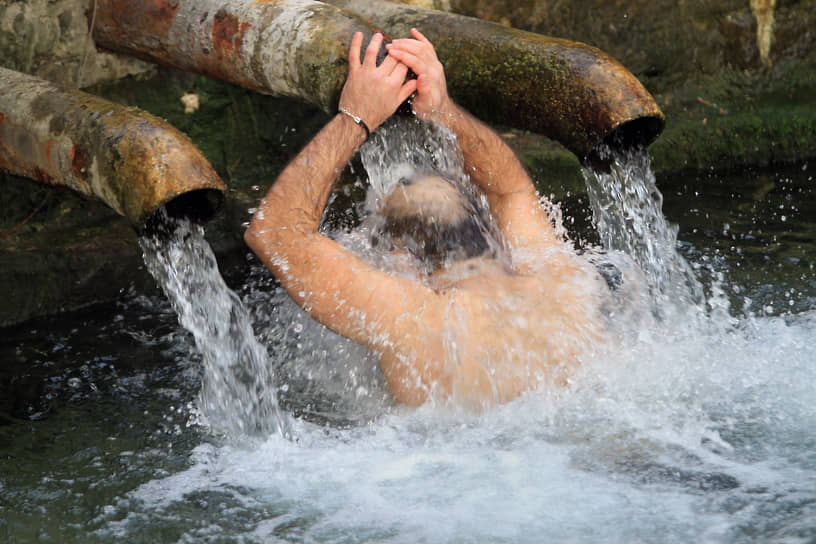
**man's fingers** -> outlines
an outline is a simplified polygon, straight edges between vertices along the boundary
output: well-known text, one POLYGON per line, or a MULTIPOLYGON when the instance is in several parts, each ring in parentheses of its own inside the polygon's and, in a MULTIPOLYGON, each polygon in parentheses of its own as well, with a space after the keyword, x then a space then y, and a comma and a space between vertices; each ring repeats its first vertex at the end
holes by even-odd
POLYGON ((397 50, 406 51, 426 60, 426 61, 435 59, 435 55, 432 49, 423 43, 413 39, 397 39, 386 47, 390 50, 397 50))
POLYGON ((389 56, 399 61, 414 70, 414 72, 419 73, 423 72, 422 68, 423 64, 418 56, 399 48, 395 47, 389 49, 389 56))
POLYGON ((389 54, 384 59, 379 68, 386 74, 391 74, 398 66, 400 64, 398 60, 389 54))
POLYGON ((405 80, 409 68, 403 63, 399 63, 390 74, 389 77, 390 78, 401 83, 405 80))
POLYGON ((432 47, 433 47, 431 43, 418 29, 414 28, 412 28, 410 32, 413 37, 418 40, 432 47))
POLYGON ((380 49, 383 39, 383 35, 377 31, 371 39, 367 47, 364 60, 363 61, 363 65, 373 66, 376 67, 376 63, 377 55, 380 49))
POLYGON ((413 79, 406 82, 401 88, 398 97, 398 102, 401 104, 407 99, 416 91, 417 87, 417 81, 413 79))
POLYGON ((363 40, 363 36, 362 32, 356 32, 353 36, 351 42, 349 52, 349 69, 352 70, 360 66, 361 64, 360 60, 360 56, 361 48, 363 40))

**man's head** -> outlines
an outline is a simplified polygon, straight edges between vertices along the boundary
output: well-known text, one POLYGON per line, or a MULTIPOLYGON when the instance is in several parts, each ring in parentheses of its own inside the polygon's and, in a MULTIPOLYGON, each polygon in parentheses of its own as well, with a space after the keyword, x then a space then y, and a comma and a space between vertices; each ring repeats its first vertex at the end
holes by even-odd
POLYGON ((385 199, 379 211, 380 220, 376 223, 372 233, 372 244, 377 247, 407 251, 422 263, 425 272, 429 273, 441 267, 447 263, 484 255, 495 257, 498 247, 487 211, 474 195, 468 192, 456 182, 434 174, 428 174, 402 180, 385 199))

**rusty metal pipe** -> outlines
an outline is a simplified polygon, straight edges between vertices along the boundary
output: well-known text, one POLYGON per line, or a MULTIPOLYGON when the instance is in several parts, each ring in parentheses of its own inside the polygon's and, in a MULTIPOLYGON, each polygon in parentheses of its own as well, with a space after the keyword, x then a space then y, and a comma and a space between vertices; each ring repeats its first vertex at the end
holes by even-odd
POLYGON ((138 230, 159 208, 166 206, 172 213, 192 215, 204 220, 212 215, 222 200, 226 187, 206 159, 185 135, 166 122, 141 110, 122 106, 79 91, 62 90, 43 80, 0 67, 0 170, 53 185, 68 187, 84 195, 98 198, 129 220, 138 230))
POLYGON ((484 120, 545 134, 561 143, 584 160, 600 142, 614 137, 626 143, 649 144, 663 130, 663 115, 649 94, 632 74, 605 53, 584 44, 538 35, 459 15, 374 0, 274 0, 97 0, 97 12, 93 35, 99 45, 169 66, 210 76, 266 93, 299 97, 331 112, 336 106, 347 72, 346 56, 350 39, 356 29, 370 34, 377 27, 395 37, 406 36, 413 25, 423 30, 435 44, 447 72, 450 91, 454 99, 484 120))
POLYGON ((418 28, 432 41, 445 68, 450 93, 455 100, 480 118, 494 123, 528 130, 545 135, 559 142, 583 160, 588 158, 600 143, 605 142, 621 146, 648 145, 661 133, 664 126, 664 116, 650 94, 628 70, 603 51, 585 44, 536 34, 465 16, 378 0, 325 0, 331 4, 366 17, 394 37, 407 36, 412 27, 418 28))
POLYGON ((370 23, 330 5, 312 0, 151 0, 98 0, 93 36, 98 45, 167 66, 227 81, 262 93, 298 97, 328 110, 335 109, 347 74, 347 56, 351 37, 355 31, 362 31, 370 36, 375 29, 370 23))

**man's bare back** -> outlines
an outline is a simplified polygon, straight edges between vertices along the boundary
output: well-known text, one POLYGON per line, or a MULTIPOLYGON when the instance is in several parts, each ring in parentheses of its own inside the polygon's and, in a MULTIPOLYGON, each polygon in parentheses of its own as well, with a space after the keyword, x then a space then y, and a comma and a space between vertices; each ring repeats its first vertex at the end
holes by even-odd
MULTIPOLYGON (((270 268, 293 299, 319 321, 336 332, 370 347, 378 356, 391 393, 400 402, 416 405, 431 399, 472 407, 507 401, 543 384, 565 384, 570 372, 602 337, 599 315, 605 285, 592 267, 577 257, 570 247, 556 236, 529 177, 512 152, 496 134, 448 99, 443 70, 430 43, 415 29, 412 39, 395 40, 380 67, 374 61, 383 37, 374 35, 360 63, 361 34, 355 35, 350 48, 349 76, 341 98, 339 112, 282 173, 262 202, 246 234, 247 243, 270 268), (413 108, 419 118, 444 125, 455 134, 464 154, 466 175, 484 195, 510 255, 526 251, 537 258, 504 260, 483 251, 481 245, 452 260, 427 259, 428 265, 415 281, 379 270, 320 233, 318 228, 333 182, 367 135, 395 111, 398 105, 414 91, 413 108), (408 67, 419 76, 415 81, 404 81, 408 67)), ((393 225, 398 233, 406 221, 423 220, 444 201, 456 204, 457 198, 436 175, 410 187, 399 197, 393 225), (434 194, 446 196, 435 202, 434 194), (420 206, 432 198, 428 208, 420 206)), ((436 244, 431 237, 418 244, 395 242, 394 250, 420 252, 436 244)), ((459 220, 468 214, 452 213, 459 220)))
POLYGON ((462 262, 430 280, 436 294, 415 310, 402 316, 393 323, 390 334, 375 348, 392 394, 403 403, 417 405, 429 399, 475 408, 511 400, 524 392, 546 385, 564 386, 582 358, 590 354, 603 337, 598 310, 605 289, 594 270, 568 252, 564 251, 557 258, 562 259, 561 268, 571 268, 568 278, 542 271, 536 274, 521 274, 492 259, 477 258, 462 262))

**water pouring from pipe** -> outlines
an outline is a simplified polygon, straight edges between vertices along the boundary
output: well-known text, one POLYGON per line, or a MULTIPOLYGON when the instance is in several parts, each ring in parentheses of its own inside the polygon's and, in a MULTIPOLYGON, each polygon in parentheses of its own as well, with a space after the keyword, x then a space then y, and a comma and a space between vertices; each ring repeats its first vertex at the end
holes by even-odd
POLYGON ((633 259, 643 273, 654 307, 654 312, 659 315, 670 307, 698 307, 704 302, 703 289, 690 266, 677 250, 677 227, 668 223, 662 213, 663 198, 657 186, 646 149, 638 146, 610 148, 605 144, 598 152, 603 164, 585 165, 583 171, 592 212, 593 222, 605 250, 623 253, 633 259))
POLYGON ((268 436, 272 433, 287 434, 289 423, 277 404, 275 377, 265 347, 256 340, 248 312, 239 297, 225 284, 202 227, 185 218, 175 218, 160 212, 156 220, 161 222, 139 238, 145 262, 150 272, 162 288, 178 315, 179 321, 194 337, 196 347, 202 358, 202 384, 198 407, 213 431, 238 439, 250 436, 268 436))
POLYGON ((134 108, 127 108, 78 91, 64 91, 44 81, 0 68, 0 168, 51 185, 68 187, 90 197, 96 197, 127 218, 142 235, 140 239, 146 264, 178 311, 181 322, 195 335, 203 358, 203 385, 200 408, 216 431, 241 436, 285 432, 285 422, 278 410, 265 351, 254 339, 245 308, 224 283, 200 223, 212 217, 223 199, 225 186, 208 162, 187 137, 164 121, 134 108))

